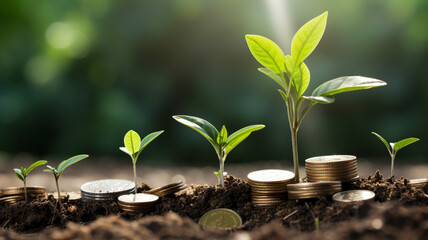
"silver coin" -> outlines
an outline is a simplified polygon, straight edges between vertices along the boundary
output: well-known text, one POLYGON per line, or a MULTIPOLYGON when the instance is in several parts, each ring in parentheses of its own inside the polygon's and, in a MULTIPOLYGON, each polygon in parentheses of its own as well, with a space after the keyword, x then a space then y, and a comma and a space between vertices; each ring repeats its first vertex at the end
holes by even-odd
POLYGON ((156 202, 159 198, 157 195, 144 193, 139 193, 137 194, 131 194, 123 195, 119 196, 118 200, 121 202, 126 203, 131 203, 129 204, 136 203, 151 203, 156 202))
POLYGON ((358 202, 370 200, 374 198, 375 197, 375 193, 371 191, 367 190, 351 190, 347 191, 339 192, 333 195, 333 200, 337 202, 347 202, 345 203, 354 202, 358 202))
POLYGON ((254 171, 248 174, 247 177, 250 180, 256 182, 284 182, 293 180, 295 176, 293 172, 285 170, 275 169, 265 169, 267 170, 262 170, 254 171))
POLYGON ((135 187, 135 183, 131 181, 127 180, 117 179, 102 179, 104 180, 99 180, 88 182, 84 184, 81 186, 81 190, 82 194, 87 193, 85 194, 102 195, 106 195, 118 193, 123 192, 131 191, 136 188, 135 187))

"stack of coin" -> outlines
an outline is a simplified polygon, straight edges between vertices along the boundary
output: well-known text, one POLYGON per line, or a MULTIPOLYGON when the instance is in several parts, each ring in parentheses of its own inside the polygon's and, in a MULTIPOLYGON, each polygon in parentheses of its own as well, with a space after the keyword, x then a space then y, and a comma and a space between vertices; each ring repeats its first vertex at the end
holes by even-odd
POLYGON ((252 201, 255 207, 262 208, 267 208, 274 207, 280 204, 285 201, 287 189, 287 185, 294 182, 295 173, 288 171, 284 170, 272 169, 262 170, 252 172, 247 175, 248 183, 251 187, 251 191, 252 201))
POLYGON ((324 181, 322 182, 311 182, 291 184, 287 185, 288 195, 288 199, 303 199, 316 198, 324 196, 330 196, 337 192, 340 192, 342 189, 342 185, 340 181, 324 181))
MULTIPOLYGON (((0 203, 14 204, 20 201, 24 201, 25 200, 25 196, 24 187, 10 187, 8 188, 2 189, 2 194, 0 198, 0 203)), ((37 198, 46 198, 46 189, 43 187, 33 186, 35 187, 28 187, 26 188, 27 192, 27 197, 28 199, 37 198)))
POLYGON ((145 193, 154 194, 160 197, 163 197, 168 195, 173 194, 180 191, 185 189, 188 186, 181 181, 179 182, 170 184, 157 188, 146 191, 145 192, 145 193))
POLYGON ((83 201, 112 201, 116 200, 118 196, 126 194, 134 193, 135 189, 135 183, 127 180, 115 179, 104 179, 85 183, 81 187, 81 196, 83 201))
MULTIPOLYGON (((78 202, 76 201, 81 200, 81 194, 77 192, 68 192, 64 193, 61 193, 61 200, 64 200, 67 196, 68 202, 78 202)), ((56 199, 58 199, 58 193, 56 192, 52 193, 47 194, 49 195, 51 195, 56 199)))
POLYGON ((346 203, 359 202, 371 200, 375 197, 375 193, 369 190, 351 190, 347 191, 339 192, 333 195, 332 199, 336 202, 346 203))
POLYGON ((323 156, 310 158, 305 161, 306 175, 308 182, 327 181, 332 181, 351 182, 356 180, 359 178, 358 173, 357 159, 355 156, 347 155, 330 155, 328 156, 323 156))
POLYGON ((137 194, 131 194, 123 195, 119 196, 118 201, 118 203, 122 210, 128 213, 135 214, 141 213, 145 213, 150 211, 154 208, 155 204, 159 199, 157 195, 145 193, 139 193, 137 194))
POLYGON ((409 179, 409 183, 408 184, 414 187, 423 187, 428 184, 428 178, 423 178, 419 179, 409 179))

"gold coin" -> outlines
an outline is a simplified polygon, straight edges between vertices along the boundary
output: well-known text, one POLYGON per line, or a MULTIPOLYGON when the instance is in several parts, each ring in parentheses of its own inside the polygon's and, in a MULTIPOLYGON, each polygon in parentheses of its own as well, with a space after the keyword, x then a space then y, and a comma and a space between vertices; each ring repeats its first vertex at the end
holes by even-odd
POLYGON ((234 211, 229 209, 223 208, 218 208, 220 209, 215 209, 210 211, 206 213, 201 217, 199 221, 199 225, 204 229, 230 229, 237 228, 242 226, 242 220, 240 216, 234 211))
POLYGON ((307 175, 320 176, 346 176, 358 174, 358 172, 356 169, 355 171, 343 172, 329 172, 319 173, 311 172, 307 171, 306 173, 307 175))
POLYGON ((344 183, 357 181, 359 178, 359 176, 356 176, 356 177, 340 179, 336 180, 328 179, 330 180, 324 179, 317 179, 307 178, 307 181, 310 182, 324 182, 335 181, 339 181, 344 183))
POLYGON ((187 185, 183 185, 185 184, 177 186, 176 187, 168 188, 161 190, 157 192, 153 193, 154 194, 160 197, 166 196, 174 193, 178 192, 187 188, 187 185))
POLYGON ((337 181, 327 181, 323 182, 309 182, 301 183, 289 184, 287 187, 288 190, 297 190, 303 187, 315 187, 313 188, 320 187, 326 187, 337 186, 341 186, 341 182, 337 181))
POLYGON ((317 176, 311 175, 307 175, 308 180, 309 179, 316 180, 324 180, 339 181, 353 178, 359 175, 357 174, 353 174, 351 175, 341 175, 343 176, 337 175, 330 175, 320 176, 322 175, 317 176))
POLYGON ((328 167, 310 166, 306 166, 305 169, 306 171, 323 172, 330 172, 347 171, 351 171, 358 170, 358 166, 356 165, 354 166, 348 166, 332 167, 328 167))
POLYGON ((328 155, 326 156, 319 156, 310 158, 305 160, 305 163, 310 163, 321 164, 325 163, 330 164, 334 164, 346 162, 351 162, 356 160, 356 157, 351 155, 328 155))
POLYGON ((145 191, 145 193, 149 193, 152 194, 160 191, 166 189, 173 188, 184 184, 182 183, 184 182, 180 181, 175 183, 174 183, 163 186, 156 188, 145 191))
MULTIPOLYGON (((3 196, 16 195, 25 194, 24 187, 7 187, 9 188, 5 188, 2 190, 2 194, 3 196)), ((46 193, 46 189, 43 187, 27 187, 27 194, 41 194, 46 193)))
POLYGON ((285 170, 275 169, 269 169, 265 170, 261 170, 250 172, 247 176, 247 177, 250 181, 263 183, 276 182, 288 182, 293 180, 295 176, 293 172, 285 170))
POLYGON ((350 191, 345 191, 337 193, 333 195, 333 200, 337 202, 342 202, 342 203, 346 202, 347 203, 354 202, 358 202, 370 200, 374 198, 375 197, 375 193, 371 191, 367 190, 348 190, 350 191))
POLYGON ((318 163, 308 162, 305 163, 305 167, 312 167, 329 168, 333 168, 350 167, 354 167, 358 165, 357 161, 355 160, 351 161, 343 162, 318 163))

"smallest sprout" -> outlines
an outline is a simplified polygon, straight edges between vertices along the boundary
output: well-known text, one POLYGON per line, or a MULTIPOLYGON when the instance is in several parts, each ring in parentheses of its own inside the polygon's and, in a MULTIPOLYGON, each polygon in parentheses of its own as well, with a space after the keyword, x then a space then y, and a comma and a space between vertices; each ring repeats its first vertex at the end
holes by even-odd
POLYGON ((32 164, 27 168, 25 168, 21 167, 20 169, 16 168, 14 169, 15 173, 19 179, 23 181, 24 185, 24 189, 25 201, 28 201, 27 195, 26 184, 26 178, 29 173, 35 168, 39 166, 43 165, 47 163, 48 162, 44 160, 40 160, 32 164))
POLYGON ((59 205, 61 205, 61 197, 59 185, 59 178, 65 169, 70 166, 90 156, 86 155, 77 155, 61 162, 58 166, 58 168, 55 168, 49 165, 47 165, 47 169, 44 170, 44 172, 52 172, 55 178, 56 185, 57 189, 59 205))
POLYGON ((378 134, 374 132, 372 132, 372 134, 379 138, 385 145, 391 157, 391 177, 394 177, 394 162, 396 154, 400 149, 405 147, 411 144, 420 140, 421 139, 415 138, 407 138, 394 143, 388 143, 383 137, 378 134))

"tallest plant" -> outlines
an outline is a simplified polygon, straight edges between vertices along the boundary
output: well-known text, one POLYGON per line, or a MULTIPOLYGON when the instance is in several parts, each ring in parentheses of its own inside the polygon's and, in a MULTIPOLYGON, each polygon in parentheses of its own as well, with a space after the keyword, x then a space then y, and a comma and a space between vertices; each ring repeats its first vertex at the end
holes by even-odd
POLYGON ((297 134, 303 119, 310 109, 318 103, 325 104, 329 104, 335 101, 334 95, 345 92, 383 86, 387 84, 380 80, 358 76, 350 76, 340 77, 326 82, 316 88, 310 96, 305 96, 304 94, 310 82, 310 72, 304 61, 314 50, 320 41, 324 33, 327 23, 328 11, 311 20, 298 30, 292 40, 291 47, 291 55, 285 56, 281 48, 272 41, 262 36, 256 35, 246 35, 246 41, 251 52, 257 61, 265 67, 257 69, 273 80, 282 88, 278 90, 286 104, 289 123, 291 134, 295 179, 299 182, 299 168, 297 138, 297 134))

